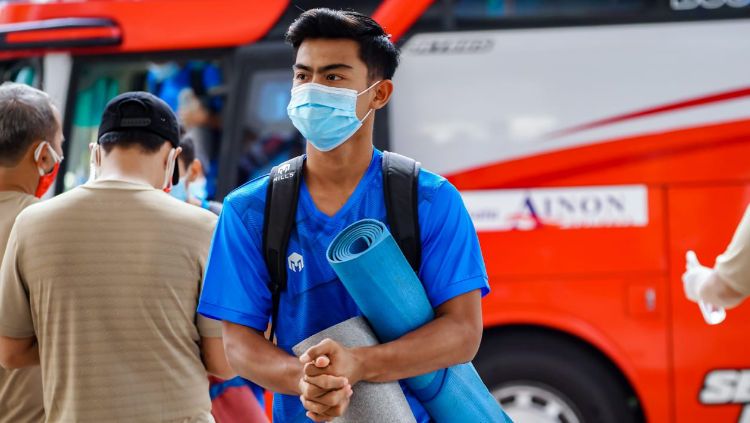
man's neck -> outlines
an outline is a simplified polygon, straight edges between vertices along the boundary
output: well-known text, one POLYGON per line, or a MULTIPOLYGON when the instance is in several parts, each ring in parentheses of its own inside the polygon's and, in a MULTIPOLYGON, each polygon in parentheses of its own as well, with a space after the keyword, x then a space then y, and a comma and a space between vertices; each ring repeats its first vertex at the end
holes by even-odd
POLYGON ((373 152, 372 137, 360 136, 355 135, 339 147, 329 152, 321 152, 308 144, 307 151, 307 158, 305 170, 305 176, 308 183, 328 188, 335 187, 345 190, 349 187, 356 186, 366 171, 371 161, 373 152))
POLYGON ((321 152, 308 145, 304 177, 313 201, 318 209, 331 217, 343 206, 354 191, 370 165, 373 153, 372 134, 370 130, 367 136, 354 136, 339 147, 329 152, 321 152))
POLYGON ((23 172, 16 168, 4 168, 0 167, 0 191, 8 191, 24 193, 29 195, 33 195, 36 189, 36 185, 39 183, 38 175, 35 179, 26 175, 22 175, 23 172))
POLYGON ((158 158, 155 156, 140 154, 131 150, 114 149, 107 155, 103 158, 100 173, 97 180, 115 180, 143 184, 155 187, 160 187, 163 182, 163 177, 155 174, 154 169, 160 168, 158 158))

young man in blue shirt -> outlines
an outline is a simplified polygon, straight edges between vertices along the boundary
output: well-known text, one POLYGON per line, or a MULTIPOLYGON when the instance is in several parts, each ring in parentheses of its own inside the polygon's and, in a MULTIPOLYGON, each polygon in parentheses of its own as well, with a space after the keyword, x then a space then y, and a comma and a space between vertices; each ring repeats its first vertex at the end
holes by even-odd
MULTIPOLYGON (((294 86, 288 110, 291 120, 309 142, 294 224, 286 254, 289 258, 287 289, 281 294, 277 323, 277 346, 263 337, 271 316, 272 297, 261 243, 268 176, 247 183, 228 196, 213 241, 199 313, 224 321, 224 336, 228 358, 236 372, 277 393, 274 403, 274 422, 291 422, 305 413, 314 421, 328 421, 345 413, 352 391, 350 387, 361 381, 380 382, 400 380, 472 360, 477 351, 482 333, 481 296, 490 291, 476 233, 457 190, 441 176, 422 170, 418 179, 418 209, 422 254, 419 276, 437 317, 431 322, 393 342, 365 348, 346 348, 332 341, 320 344, 297 360, 290 348, 310 336, 361 313, 326 260, 325 252, 332 239, 348 225, 365 217, 386 221, 381 164, 383 154, 372 147, 373 127, 376 112, 387 104, 395 88, 391 80, 398 63, 398 51, 375 20, 355 12, 314 9, 303 13, 290 27, 286 39, 297 50, 293 73, 294 86), (320 368, 309 362, 322 354, 330 358, 330 364, 320 368)), ((430 417, 408 389, 402 385, 417 422, 430 422, 430 417)))

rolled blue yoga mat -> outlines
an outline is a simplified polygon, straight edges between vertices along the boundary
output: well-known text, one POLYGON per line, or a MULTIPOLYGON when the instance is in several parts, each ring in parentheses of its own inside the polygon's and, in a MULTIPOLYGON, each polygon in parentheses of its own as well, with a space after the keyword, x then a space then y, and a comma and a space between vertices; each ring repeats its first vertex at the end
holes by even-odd
MULTIPOLYGON (((381 342, 392 341, 424 325, 434 319, 434 312, 422 285, 385 225, 377 220, 365 219, 350 225, 335 238, 327 250, 328 261, 368 321, 381 342)), ((479 377, 472 364, 468 363, 404 380, 436 423, 470 422, 511 422, 479 377)))

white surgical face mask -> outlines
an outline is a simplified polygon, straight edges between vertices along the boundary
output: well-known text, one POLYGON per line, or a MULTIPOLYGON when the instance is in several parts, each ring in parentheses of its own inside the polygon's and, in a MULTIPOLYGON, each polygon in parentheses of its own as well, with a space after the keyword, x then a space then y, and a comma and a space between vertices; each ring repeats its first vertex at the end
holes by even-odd
POLYGON ((293 88, 290 102, 287 109, 288 114, 294 125, 300 132, 317 150, 325 152, 333 150, 348 140, 361 126, 373 110, 369 110, 362 120, 357 117, 356 108, 358 97, 371 89, 381 81, 377 81, 366 89, 359 93, 355 90, 327 86, 315 83, 306 83, 293 88))

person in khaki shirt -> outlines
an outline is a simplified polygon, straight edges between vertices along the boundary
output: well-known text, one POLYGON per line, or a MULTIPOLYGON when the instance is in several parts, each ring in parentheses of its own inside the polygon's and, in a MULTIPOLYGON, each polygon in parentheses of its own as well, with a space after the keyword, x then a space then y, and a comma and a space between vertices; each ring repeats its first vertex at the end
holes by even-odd
MULTIPOLYGON (((47 94, 27 85, 6 83, 0 86, 0 258, 4 254, 11 228, 21 210, 32 204, 45 194, 56 174, 62 160, 62 127, 60 123, 60 115, 47 94)), ((44 421, 44 407, 42 403, 42 377, 39 365, 22 369, 0 369, 0 423, 44 421)), ((17 343, 13 333, 5 333, 0 319, 0 339, 10 343, 17 343)), ((36 364, 32 363, 11 363, 12 364, 36 364)))
POLYGON ((738 306, 750 295, 750 207, 748 207, 726 251, 716 258, 716 263, 713 269, 700 265, 695 255, 691 250, 687 255, 687 270, 682 276, 686 295, 689 299, 695 302, 702 301, 712 305, 729 309, 738 306))
POLYGON ((197 315, 196 310, 208 248, 216 219, 212 213, 176 200, 165 193, 179 177, 174 164, 180 152, 177 120, 167 104, 150 94, 137 92, 120 95, 107 104, 92 155, 96 165, 95 180, 45 202, 28 207, 20 213, 10 234, 0 276, 0 327, 5 335, 21 339, 0 345, 2 365, 17 367, 41 362, 46 422, 212 422, 206 372, 225 378, 234 376, 224 357, 220 323, 197 315))
MULTIPOLYGON (((4 253, 9 234, 17 215, 45 193, 54 179, 61 160, 62 136, 59 113, 47 94, 26 85, 7 83, 0 86, 0 258, 4 253)), ((44 416, 40 366, 34 366, 18 370, 0 369, 0 423, 31 422, 43 422, 44 416)), ((0 339, 15 344, 14 333, 9 332, 0 319, 0 339)), ((35 360, 30 363, 14 362, 10 356, 11 364, 34 364, 35 360)))

